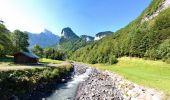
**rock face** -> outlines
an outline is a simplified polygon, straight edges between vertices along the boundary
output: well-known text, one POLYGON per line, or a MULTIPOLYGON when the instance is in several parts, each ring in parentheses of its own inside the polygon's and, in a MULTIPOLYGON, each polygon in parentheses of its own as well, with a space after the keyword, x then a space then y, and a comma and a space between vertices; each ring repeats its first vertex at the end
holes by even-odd
POLYGON ((144 22, 150 20, 155 17, 163 10, 168 9, 166 8, 170 7, 170 0, 163 0, 163 2, 161 6, 159 7, 158 8, 156 12, 155 12, 150 16, 145 16, 142 20, 141 22, 144 22))
MULTIPOLYGON (((163 93, 158 91, 135 84, 129 81, 114 73, 112 73, 108 71, 102 71, 94 70, 86 81, 82 82, 77 90, 77 94, 75 98, 75 100, 159 100, 163 99, 163 93)), ((78 64, 77 66, 79 66, 78 64)))
POLYGON ((94 37, 86 35, 81 35, 80 37, 83 41, 87 42, 91 42, 94 41, 94 37))
POLYGON ((59 43, 57 47, 58 48, 66 51, 69 50, 67 51, 71 50, 74 51, 81 47, 82 46, 78 44, 81 44, 81 40, 80 37, 79 37, 73 32, 71 28, 67 27, 68 28, 64 28, 61 33, 61 37, 59 41, 59 43))
POLYGON ((73 32, 71 28, 67 27, 63 29, 62 28, 61 37, 67 39, 74 38, 78 38, 78 36, 73 32))
POLYGON ((38 45, 44 48, 47 47, 53 46, 54 45, 58 43, 60 38, 60 37, 56 35, 49 31, 50 30, 45 29, 44 32, 38 33, 40 34, 36 34, 28 32, 27 32, 29 37, 29 41, 30 47, 31 48, 35 45, 37 44, 38 45))
POLYGON ((114 32, 108 31, 104 31, 106 32, 100 32, 95 35, 95 39, 93 40, 99 40, 108 35, 112 34, 114 32))

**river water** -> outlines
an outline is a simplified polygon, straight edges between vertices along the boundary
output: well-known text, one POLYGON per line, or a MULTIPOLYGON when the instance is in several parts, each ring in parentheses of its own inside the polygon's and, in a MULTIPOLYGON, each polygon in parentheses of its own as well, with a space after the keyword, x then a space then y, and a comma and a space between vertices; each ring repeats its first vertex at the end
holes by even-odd
POLYGON ((92 71, 92 69, 88 68, 90 69, 86 69, 86 72, 80 75, 76 75, 69 81, 67 83, 59 84, 60 86, 60 88, 59 88, 53 92, 50 96, 45 99, 46 100, 74 100, 75 94, 76 96, 76 91, 78 87, 79 83, 87 79, 92 71))

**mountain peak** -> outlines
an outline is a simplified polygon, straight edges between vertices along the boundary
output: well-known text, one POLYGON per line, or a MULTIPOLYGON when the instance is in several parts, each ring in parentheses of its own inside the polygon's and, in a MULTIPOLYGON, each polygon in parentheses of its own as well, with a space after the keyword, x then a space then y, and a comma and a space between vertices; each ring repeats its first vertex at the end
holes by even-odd
POLYGON ((61 33, 61 37, 65 38, 69 38, 78 37, 72 30, 70 27, 65 27, 67 28, 63 28, 61 33))
POLYGON ((52 46, 58 43, 60 38, 58 38, 60 37, 54 34, 50 31, 48 29, 44 29, 44 31, 40 33, 35 34, 33 33, 27 32, 29 37, 29 41, 30 47, 31 48, 36 44, 37 44, 42 47, 43 47, 43 48, 52 46))

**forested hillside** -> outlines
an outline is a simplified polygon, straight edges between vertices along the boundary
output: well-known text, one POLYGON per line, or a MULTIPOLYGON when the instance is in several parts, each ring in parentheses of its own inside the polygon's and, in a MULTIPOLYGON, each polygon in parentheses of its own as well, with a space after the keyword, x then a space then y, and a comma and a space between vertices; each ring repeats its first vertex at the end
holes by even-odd
POLYGON ((145 57, 145 58, 154 60, 161 59, 167 62, 170 62, 170 8, 167 9, 162 11, 155 17, 147 21, 142 21, 142 19, 146 17, 151 16, 162 6, 164 0, 153 0, 150 5, 146 8, 140 16, 130 23, 125 27, 119 30, 110 36, 104 38, 99 41, 95 42, 92 44, 80 49, 73 53, 71 57, 71 59, 78 61, 86 62, 91 63, 115 63, 113 59, 124 56, 137 57, 145 57))

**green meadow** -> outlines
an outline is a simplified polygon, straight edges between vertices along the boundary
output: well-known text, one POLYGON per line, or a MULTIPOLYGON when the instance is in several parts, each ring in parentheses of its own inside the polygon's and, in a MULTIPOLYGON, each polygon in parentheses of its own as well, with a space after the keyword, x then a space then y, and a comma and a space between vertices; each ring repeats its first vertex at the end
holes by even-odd
POLYGON ((168 95, 170 95, 170 64, 165 63, 161 61, 156 61, 146 60, 138 58, 134 58, 124 57, 123 58, 119 58, 119 62, 118 63, 113 65, 99 64, 94 64, 93 66, 99 69, 104 70, 108 70, 112 72, 117 73, 123 76, 124 78, 141 85, 153 88, 160 90, 164 92, 168 95))

